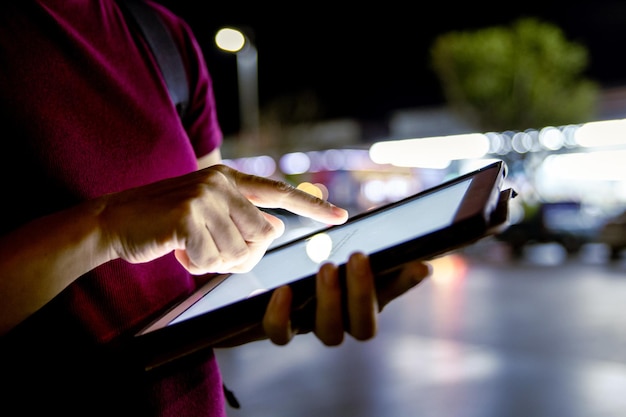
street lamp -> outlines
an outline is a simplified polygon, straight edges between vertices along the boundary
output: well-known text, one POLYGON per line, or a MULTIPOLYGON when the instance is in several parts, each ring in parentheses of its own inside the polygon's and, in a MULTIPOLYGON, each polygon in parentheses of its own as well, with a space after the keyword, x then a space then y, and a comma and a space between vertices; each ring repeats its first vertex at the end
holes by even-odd
POLYGON ((215 40, 217 46, 221 49, 227 52, 235 53, 237 64, 238 84, 241 130, 245 133, 252 135, 254 139, 258 138, 259 128, 258 76, 258 58, 257 49, 247 36, 240 30, 233 28, 222 28, 216 33, 215 40))

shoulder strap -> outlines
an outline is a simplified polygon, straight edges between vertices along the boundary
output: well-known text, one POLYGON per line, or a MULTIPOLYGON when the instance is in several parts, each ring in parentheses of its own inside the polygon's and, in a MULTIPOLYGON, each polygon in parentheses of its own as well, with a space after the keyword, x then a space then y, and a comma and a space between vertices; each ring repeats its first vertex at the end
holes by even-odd
POLYGON ((118 2, 133 18, 150 47, 155 58, 160 68, 169 91, 170 96, 177 109, 179 116, 183 116, 188 104, 189 96, 189 88, 185 70, 179 50, 172 37, 171 33, 155 10, 145 2, 141 0, 122 0, 118 2))

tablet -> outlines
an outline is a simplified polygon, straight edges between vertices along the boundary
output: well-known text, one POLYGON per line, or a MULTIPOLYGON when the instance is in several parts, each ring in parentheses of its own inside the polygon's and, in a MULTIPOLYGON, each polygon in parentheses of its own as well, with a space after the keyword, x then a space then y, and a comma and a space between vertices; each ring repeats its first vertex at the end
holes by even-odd
POLYGON ((373 270, 381 276, 412 260, 428 260, 470 244, 506 227, 508 215, 508 201, 515 193, 510 189, 502 190, 507 168, 501 160, 479 169, 403 199, 351 217, 346 223, 323 228, 269 250, 254 268, 247 273, 217 275, 189 297, 182 301, 135 335, 135 346, 145 368, 149 370, 219 343, 224 340, 258 325, 261 321, 273 289, 286 284, 291 285, 294 293, 294 308, 305 305, 315 297, 315 276, 322 263, 332 262, 343 267, 351 253, 358 251, 368 254, 373 270))

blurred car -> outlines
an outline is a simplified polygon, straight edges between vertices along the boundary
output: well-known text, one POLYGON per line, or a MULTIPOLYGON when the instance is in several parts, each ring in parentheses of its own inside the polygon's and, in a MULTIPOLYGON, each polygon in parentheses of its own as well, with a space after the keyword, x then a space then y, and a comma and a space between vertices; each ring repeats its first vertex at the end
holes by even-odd
POLYGON ((603 223, 601 218, 593 215, 583 208, 582 203, 575 201, 561 201, 559 202, 545 202, 540 204, 538 208, 520 222, 511 225, 496 237, 501 241, 505 242, 511 249, 512 256, 519 258, 523 255, 524 247, 529 244, 542 243, 558 243, 565 249, 568 255, 576 255, 584 245, 597 240, 600 229, 603 223))
POLYGON ((609 249, 610 255, 609 254, 611 260, 616 260, 620 259, 622 252, 626 247, 626 210, 619 215, 607 221, 602 227, 598 235, 598 241, 606 245, 609 249))

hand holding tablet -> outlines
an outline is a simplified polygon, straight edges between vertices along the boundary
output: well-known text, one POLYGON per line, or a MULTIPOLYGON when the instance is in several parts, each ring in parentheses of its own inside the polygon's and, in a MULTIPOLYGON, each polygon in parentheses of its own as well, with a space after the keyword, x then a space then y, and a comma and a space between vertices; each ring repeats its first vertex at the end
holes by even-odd
POLYGON ((343 224, 322 229, 269 250, 255 267, 248 273, 219 275, 137 334, 134 339, 136 350, 148 370, 178 358, 214 345, 227 338, 258 325, 262 319, 272 290, 286 284, 292 287, 295 307, 304 305, 314 297, 315 291, 314 277, 323 262, 331 262, 343 267, 351 253, 358 252, 367 253, 375 274, 382 275, 412 260, 427 260, 470 244, 506 226, 509 198, 513 197, 513 190, 501 190, 506 174, 505 164, 499 161, 401 200, 355 216, 343 224))

